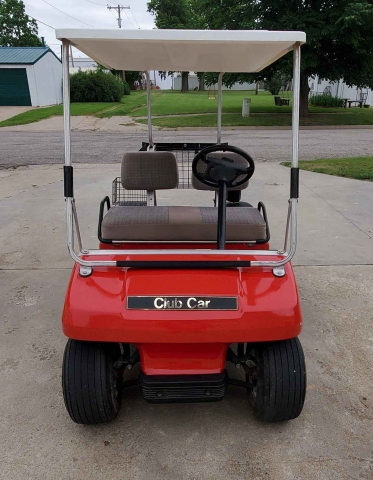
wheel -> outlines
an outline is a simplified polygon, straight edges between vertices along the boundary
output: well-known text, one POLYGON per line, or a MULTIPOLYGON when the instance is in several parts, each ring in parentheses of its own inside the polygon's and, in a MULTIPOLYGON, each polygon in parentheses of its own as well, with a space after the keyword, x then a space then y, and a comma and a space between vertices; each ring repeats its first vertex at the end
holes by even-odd
POLYGON ((120 354, 119 345, 106 344, 80 341, 69 339, 65 348, 62 371, 62 384, 65 406, 72 420, 79 424, 97 424, 111 421, 116 417, 120 409, 122 389, 122 376, 114 368, 113 363, 120 354))
POLYGON ((255 365, 249 375, 249 380, 252 385, 250 392, 250 402, 253 408, 255 416, 260 420, 270 422, 277 422, 290 420, 299 416, 303 408, 306 391, 306 368, 303 350, 298 337, 293 339, 269 343, 257 344, 253 347, 249 347, 250 358, 255 365))

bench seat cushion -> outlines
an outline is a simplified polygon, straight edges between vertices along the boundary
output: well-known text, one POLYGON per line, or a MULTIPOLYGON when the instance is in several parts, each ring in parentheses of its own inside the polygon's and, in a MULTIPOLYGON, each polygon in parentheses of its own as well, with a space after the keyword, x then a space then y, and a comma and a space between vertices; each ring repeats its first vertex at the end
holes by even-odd
MULTIPOLYGON (((121 241, 206 241, 216 242, 217 237, 217 231, 218 209, 213 207, 157 206, 142 206, 137 207, 125 206, 112 206, 104 217, 102 224, 102 238, 106 240, 121 241)), ((227 241, 236 241, 240 242, 265 240, 267 235, 265 222, 259 211, 252 207, 232 207, 227 209, 227 241)))

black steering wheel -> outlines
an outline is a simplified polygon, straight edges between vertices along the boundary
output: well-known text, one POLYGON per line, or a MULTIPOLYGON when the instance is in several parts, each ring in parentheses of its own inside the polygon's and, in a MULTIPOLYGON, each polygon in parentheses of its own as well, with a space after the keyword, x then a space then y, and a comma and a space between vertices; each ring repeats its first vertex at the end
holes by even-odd
POLYGON ((198 180, 207 185, 214 188, 219 188, 220 183, 225 182, 227 188, 233 187, 237 187, 247 182, 253 176, 255 169, 255 163, 251 156, 243 150, 235 146, 223 145, 214 145, 203 149, 196 154, 193 160, 192 167, 193 173, 198 180), (215 152, 232 152, 242 157, 247 162, 247 166, 237 165, 232 159, 227 157, 218 158, 208 155, 215 152), (198 166, 201 161, 206 165, 205 169, 201 171, 198 166))

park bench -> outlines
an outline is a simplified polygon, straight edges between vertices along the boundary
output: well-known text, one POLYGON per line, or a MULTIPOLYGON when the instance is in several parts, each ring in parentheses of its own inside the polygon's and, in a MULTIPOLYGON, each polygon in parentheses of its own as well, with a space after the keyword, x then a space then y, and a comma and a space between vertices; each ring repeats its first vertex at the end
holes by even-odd
POLYGON ((349 100, 344 99, 345 101, 345 108, 347 108, 347 104, 350 109, 352 106, 352 104, 357 104, 361 109, 364 106, 367 100, 368 93, 366 92, 360 94, 360 98, 356 100, 349 100))
POLYGON ((275 105, 278 106, 289 106, 290 104, 290 99, 282 98, 280 96, 276 96, 274 97, 275 105))

